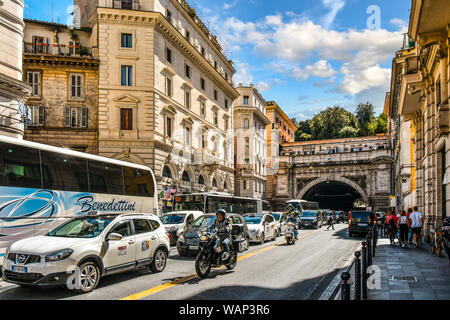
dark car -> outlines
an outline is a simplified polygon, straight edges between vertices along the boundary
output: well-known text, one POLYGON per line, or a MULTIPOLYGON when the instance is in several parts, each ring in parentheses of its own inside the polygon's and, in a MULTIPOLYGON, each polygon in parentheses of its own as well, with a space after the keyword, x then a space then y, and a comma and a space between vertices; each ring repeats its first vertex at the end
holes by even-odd
POLYGON ((321 227, 323 223, 322 216, 322 214, 317 210, 304 210, 301 215, 300 220, 300 224, 302 228, 313 228, 317 229, 321 227))
MULTIPOLYGON (((177 241, 177 250, 180 255, 196 254, 199 250, 200 237, 198 232, 200 228, 207 228, 212 227, 216 219, 217 219, 216 214, 206 214, 197 218, 191 225, 187 227, 184 231, 179 237, 177 241)), ((248 228, 246 223, 242 215, 236 214, 228 214, 228 216, 232 222, 232 232, 233 240, 238 241, 245 241, 247 250, 249 246, 249 237, 248 228)))
POLYGON ((345 223, 345 212, 343 211, 336 211, 336 223, 345 223))
POLYGON ((349 237, 351 237, 357 233, 367 233, 373 226, 376 220, 376 216, 374 212, 368 211, 351 211, 349 217, 349 228, 348 226, 349 237))

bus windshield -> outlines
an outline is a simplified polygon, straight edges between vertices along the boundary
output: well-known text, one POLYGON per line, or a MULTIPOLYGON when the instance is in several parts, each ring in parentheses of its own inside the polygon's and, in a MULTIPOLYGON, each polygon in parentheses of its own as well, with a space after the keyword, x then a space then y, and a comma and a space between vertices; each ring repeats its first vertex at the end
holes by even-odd
POLYGON ((313 211, 303 211, 302 214, 303 217, 315 217, 317 214, 317 212, 313 211))
POLYGON ((186 214, 168 214, 170 215, 165 215, 162 217, 161 218, 162 223, 165 224, 182 224, 186 216, 186 214))

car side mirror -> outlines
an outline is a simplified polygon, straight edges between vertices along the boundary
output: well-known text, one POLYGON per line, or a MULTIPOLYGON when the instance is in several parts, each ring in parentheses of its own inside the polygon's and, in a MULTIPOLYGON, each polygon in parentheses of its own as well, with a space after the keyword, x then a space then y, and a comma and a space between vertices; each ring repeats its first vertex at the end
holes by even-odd
POLYGON ((114 241, 119 241, 123 239, 123 236, 117 233, 112 233, 108 236, 107 240, 114 241))

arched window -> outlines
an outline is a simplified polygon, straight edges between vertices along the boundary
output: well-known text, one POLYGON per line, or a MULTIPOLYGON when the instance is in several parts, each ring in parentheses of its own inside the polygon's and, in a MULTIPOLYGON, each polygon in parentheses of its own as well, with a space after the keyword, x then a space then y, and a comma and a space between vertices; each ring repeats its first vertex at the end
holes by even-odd
POLYGON ((203 185, 205 185, 205 183, 204 179, 202 175, 200 175, 198 180, 198 184, 203 185))
POLYGON ((163 177, 169 178, 172 179, 172 173, 169 167, 168 166, 164 166, 163 171, 163 177))
POLYGON ((190 177, 187 171, 184 171, 182 175, 182 181, 190 183, 190 177))
POLYGON ((217 188, 217 181, 214 177, 212 181, 212 186, 216 188, 217 188))
POLYGON ((225 190, 229 188, 228 187, 227 182, 224 182, 224 187, 223 187, 225 190))
POLYGON ((243 122, 243 125, 244 129, 248 129, 249 127, 249 119, 245 118, 243 122))

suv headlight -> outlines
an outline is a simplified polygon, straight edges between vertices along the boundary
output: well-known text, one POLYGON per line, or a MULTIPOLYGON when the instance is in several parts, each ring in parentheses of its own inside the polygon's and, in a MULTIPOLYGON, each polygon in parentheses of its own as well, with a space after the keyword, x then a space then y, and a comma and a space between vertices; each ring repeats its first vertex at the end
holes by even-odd
POLYGON ((75 250, 69 249, 64 249, 57 252, 52 253, 46 256, 45 261, 48 262, 53 262, 63 260, 70 256, 74 251, 75 250))
POLYGON ((184 243, 185 241, 183 234, 180 234, 179 238, 178 236, 178 241, 184 243))

